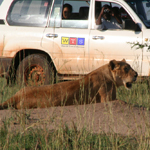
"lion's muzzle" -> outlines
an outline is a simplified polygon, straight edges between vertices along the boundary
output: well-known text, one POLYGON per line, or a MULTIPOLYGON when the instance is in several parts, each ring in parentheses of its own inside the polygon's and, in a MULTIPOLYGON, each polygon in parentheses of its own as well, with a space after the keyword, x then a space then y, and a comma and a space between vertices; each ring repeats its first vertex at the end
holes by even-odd
POLYGON ((124 84, 127 89, 131 89, 132 87, 132 83, 136 81, 138 76, 138 73, 134 71, 132 76, 134 76, 129 80, 131 81, 124 81, 124 84))

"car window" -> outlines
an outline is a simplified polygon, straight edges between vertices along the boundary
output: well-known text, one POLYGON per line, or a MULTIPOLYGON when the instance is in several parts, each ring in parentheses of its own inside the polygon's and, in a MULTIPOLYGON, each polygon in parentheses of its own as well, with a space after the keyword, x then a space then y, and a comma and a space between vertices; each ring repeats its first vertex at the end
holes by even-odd
POLYGON ((130 16, 124 8, 120 5, 119 4, 110 2, 96 1, 95 4, 95 20, 96 24, 95 28, 98 29, 102 30, 115 29, 123 29, 132 30, 134 27, 134 23, 130 16))
POLYGON ((7 16, 7 20, 9 25, 13 25, 28 26, 45 26, 47 19, 48 10, 51 3, 51 0, 19 0, 15 0, 11 5, 7 16))
POLYGON ((1 5, 4 0, 0 0, 0 5, 1 5))
POLYGON ((50 21, 50 25, 48 26, 53 27, 60 27, 61 23, 61 18, 62 4, 62 0, 55 0, 55 1, 52 12, 50 21))
POLYGON ((147 28, 150 28, 150 1, 146 0, 132 0, 128 1, 126 0, 126 1, 128 4, 139 17, 143 23, 144 23, 147 28))
POLYGON ((62 5, 61 3, 62 2, 58 0, 57 3, 55 0, 55 2, 52 13, 51 17, 50 26, 53 27, 71 28, 88 28, 89 8, 90 6, 90 0, 80 0, 82 1, 75 0, 71 0, 67 1, 65 0, 62 5))

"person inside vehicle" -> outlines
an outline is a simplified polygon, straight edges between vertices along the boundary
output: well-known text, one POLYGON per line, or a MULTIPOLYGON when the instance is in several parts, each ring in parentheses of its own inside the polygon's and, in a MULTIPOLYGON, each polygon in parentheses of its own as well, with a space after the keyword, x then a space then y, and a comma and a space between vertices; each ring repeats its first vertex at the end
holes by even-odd
POLYGON ((127 19, 131 19, 131 18, 124 8, 122 6, 120 9, 121 17, 123 20, 127 19))
POLYGON ((63 5, 62 18, 65 19, 69 19, 71 17, 72 11, 72 6, 71 5, 66 3, 66 4, 63 5))
POLYGON ((96 29, 106 30, 109 29, 122 29, 123 25, 122 27, 122 21, 120 11, 118 7, 113 7, 112 9, 112 7, 108 5, 104 5, 102 8, 102 9, 99 15, 97 20, 96 21, 96 29))

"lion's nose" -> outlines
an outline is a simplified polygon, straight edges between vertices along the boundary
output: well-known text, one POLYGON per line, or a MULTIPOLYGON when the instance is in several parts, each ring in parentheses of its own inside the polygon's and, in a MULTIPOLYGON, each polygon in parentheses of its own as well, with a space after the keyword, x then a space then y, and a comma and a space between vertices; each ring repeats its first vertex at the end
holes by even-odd
POLYGON ((137 78, 138 77, 138 73, 136 72, 135 71, 135 76, 133 77, 137 78))
POLYGON ((133 79, 135 82, 138 76, 138 73, 136 72, 135 71, 134 79, 133 79))

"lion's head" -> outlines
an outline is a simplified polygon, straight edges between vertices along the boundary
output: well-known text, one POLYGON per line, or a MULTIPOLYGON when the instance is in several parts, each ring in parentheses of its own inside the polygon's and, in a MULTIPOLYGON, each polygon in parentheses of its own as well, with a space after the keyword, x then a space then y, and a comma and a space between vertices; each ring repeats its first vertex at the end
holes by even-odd
POLYGON ((132 83, 135 81, 136 81, 138 75, 136 71, 134 71, 128 63, 127 64, 124 58, 122 61, 111 60, 109 63, 109 66, 113 76, 114 80, 115 81, 117 86, 119 86, 123 85, 128 89, 130 89, 132 87, 132 83))

